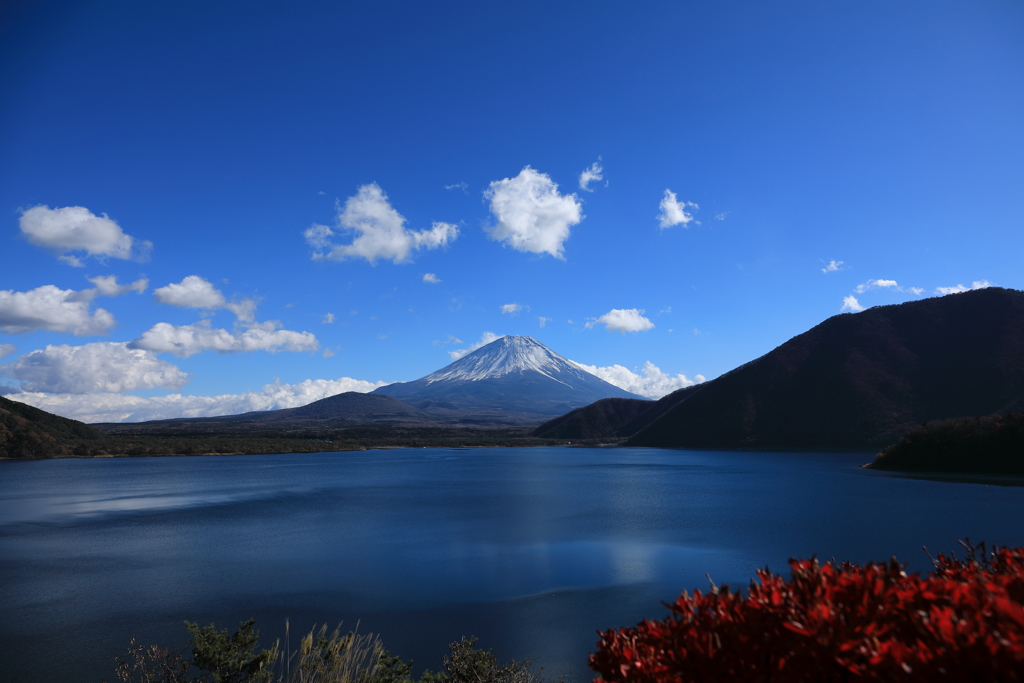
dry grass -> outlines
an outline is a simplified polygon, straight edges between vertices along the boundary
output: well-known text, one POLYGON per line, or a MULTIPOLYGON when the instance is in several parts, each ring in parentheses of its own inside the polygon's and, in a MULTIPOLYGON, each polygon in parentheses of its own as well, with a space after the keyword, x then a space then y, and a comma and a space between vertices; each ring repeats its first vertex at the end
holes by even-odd
POLYGON ((318 630, 314 627, 301 641, 297 651, 291 653, 288 635, 290 625, 286 622, 286 652, 278 654, 283 671, 279 679, 280 683, 351 683, 372 679, 376 673, 383 648, 378 636, 372 634, 358 635, 355 630, 342 635, 340 625, 329 634, 325 625, 318 630))

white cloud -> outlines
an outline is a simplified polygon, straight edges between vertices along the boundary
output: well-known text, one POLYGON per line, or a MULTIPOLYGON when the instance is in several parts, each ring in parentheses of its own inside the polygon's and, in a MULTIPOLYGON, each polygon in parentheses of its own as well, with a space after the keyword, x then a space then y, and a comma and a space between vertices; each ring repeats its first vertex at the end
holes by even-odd
POLYGON ((94 290, 63 290, 53 285, 45 285, 26 292, 17 292, 10 290, 0 290, 0 331, 10 334, 28 333, 40 330, 69 333, 79 336, 104 334, 116 324, 113 315, 101 307, 90 313, 90 301, 96 294, 89 294, 94 290))
POLYGON ((142 294, 148 286, 148 280, 143 278, 129 284, 123 285, 118 285, 116 276, 99 276, 86 279, 94 285, 95 289, 85 291, 94 291, 96 296, 106 296, 110 297, 125 294, 132 291, 142 294))
POLYGON ((143 389, 178 389, 188 382, 189 375, 173 364, 157 359, 152 352, 128 347, 127 342, 97 342, 80 346, 50 345, 22 356, 12 363, 0 365, 0 373, 21 382, 22 391, 36 392, 78 394, 96 392, 119 392, 143 389))
POLYGON ((231 303, 208 281, 197 275, 186 276, 180 283, 171 283, 166 286, 154 290, 154 295, 159 302, 179 307, 208 310, 228 310, 235 314, 239 321, 252 322, 258 302, 253 299, 245 299, 231 303))
POLYGON ((585 327, 589 329, 598 324, 604 324, 609 331, 615 330, 622 333, 644 331, 654 328, 654 323, 642 315, 645 312, 641 309, 614 309, 593 321, 586 323, 585 327))
POLYGON ((154 295, 159 302, 183 308, 211 309, 222 309, 227 303, 222 293, 218 290, 208 281, 197 275, 186 276, 180 283, 171 283, 154 291, 154 295))
POLYGON ((501 338, 501 335, 497 335, 491 332, 484 332, 480 340, 466 349, 461 349, 449 351, 449 355, 453 361, 458 360, 468 354, 496 340, 501 338))
POLYGON ((550 322, 554 319, 543 317, 538 317, 540 329, 545 327, 547 322, 550 322))
POLYGON ((570 235, 570 227, 579 223, 582 219, 581 206, 576 195, 559 195, 557 186, 550 177, 527 166, 515 177, 492 182, 484 195, 490 202, 490 209, 499 222, 486 230, 491 239, 501 242, 519 251, 535 253, 547 253, 558 259, 563 259, 563 245, 570 235))
POLYGON ((327 358, 328 358, 332 357, 336 355, 335 352, 328 348, 325 348, 322 354, 322 357, 327 358))
POLYGON ((873 279, 857 286, 854 291, 856 294, 861 294, 872 289, 881 288, 890 288, 902 291, 895 280, 873 279))
POLYGON ((696 375, 694 380, 687 378, 684 374, 670 375, 664 372, 650 361, 646 361, 641 375, 617 364, 604 367, 587 365, 573 361, 576 365, 605 381, 627 391, 649 398, 657 399, 681 388, 687 387, 706 380, 702 375, 696 375))
POLYGON ((865 310, 865 307, 861 305, 854 295, 850 295, 843 298, 843 304, 840 312, 849 311, 857 312, 865 310))
POLYGON ((821 269, 823 273, 836 272, 841 270, 844 263, 843 261, 837 261, 833 259, 826 266, 826 267, 821 269))
POLYGON ((313 333, 278 329, 279 323, 272 321, 253 324, 242 333, 233 333, 223 329, 212 328, 207 320, 191 325, 177 326, 161 322, 152 327, 130 343, 130 348, 172 353, 180 357, 188 357, 206 350, 214 350, 221 353, 262 350, 270 352, 285 351, 316 351, 320 344, 313 333))
POLYGON ((116 324, 112 315, 103 308, 91 313, 89 309, 91 301, 100 296, 117 296, 131 291, 144 292, 149 282, 144 278, 127 285, 118 285, 116 276, 99 276, 87 279, 96 287, 78 291, 61 289, 52 285, 46 285, 27 292, 15 292, 11 290, 0 290, 0 331, 12 334, 18 334, 43 330, 54 332, 69 332, 79 336, 103 334, 116 324))
POLYGON ((970 287, 965 287, 964 285, 960 284, 950 287, 940 287, 936 288, 936 294, 945 295, 973 290, 983 289, 993 286, 988 280, 981 280, 979 281, 974 281, 970 287))
POLYGON ((0 359, 4 358, 13 354, 16 352, 16 346, 12 344, 8 344, 0 344, 0 359))
POLYGON ((332 324, 335 320, 335 315, 332 313, 326 313, 323 318, 322 323, 325 324, 332 324))
POLYGON ((510 303, 501 306, 501 312, 504 314, 510 314, 514 315, 522 311, 524 307, 520 304, 516 303, 510 303))
POLYGON ((84 207, 68 207, 51 209, 46 206, 40 205, 24 211, 20 218, 20 229, 31 243, 48 249, 58 254, 61 259, 74 266, 82 266, 81 260, 69 253, 83 251, 87 256, 110 257, 121 259, 144 258, 152 246, 150 242, 138 241, 123 232, 119 225, 106 215, 96 216, 84 207))
POLYGON ((308 380, 295 384, 266 384, 260 392, 211 396, 184 396, 177 394, 155 397, 143 397, 113 393, 71 394, 49 395, 42 393, 23 393, 7 397, 59 415, 87 422, 128 422, 185 417, 208 417, 237 414, 253 411, 299 407, 320 399, 350 391, 366 393, 386 384, 343 377, 336 380, 308 380))
POLYGON ((594 190, 590 187, 590 182, 600 182, 603 178, 603 167, 599 164, 600 158, 599 161, 594 163, 580 174, 579 179, 579 185, 581 189, 590 192, 594 190))
POLYGON ((468 195, 468 183, 464 182, 458 183, 444 186, 446 190, 461 189, 464 193, 468 195))
POLYGON ((368 184, 360 187, 356 195, 348 199, 337 220, 339 230, 357 233, 351 244, 341 245, 333 243, 331 239, 336 233, 329 227, 315 224, 304 232, 307 243, 314 248, 313 259, 342 260, 355 257, 364 258, 374 265, 379 258, 394 260, 395 264, 410 261, 410 252, 421 249, 434 249, 445 246, 457 238, 459 229, 454 225, 435 221, 430 230, 412 231, 404 227, 406 219, 389 204, 387 197, 377 184, 368 184))
MULTIPOLYGON (((872 279, 855 287, 854 294, 862 294, 869 291, 877 289, 883 289, 913 294, 918 297, 925 292, 922 288, 914 287, 900 287, 896 280, 876 279, 872 279)), ((864 309, 853 295, 844 298, 844 304, 841 311, 849 310, 858 311, 864 309)))
POLYGON ((442 281, 433 273, 425 273, 422 278, 423 282, 435 284, 442 281))
POLYGON ((688 206, 699 209, 697 204, 690 202, 678 202, 676 194, 667 188, 659 205, 661 212, 658 217, 660 226, 662 229, 682 224, 685 228, 695 218, 684 209, 688 206))

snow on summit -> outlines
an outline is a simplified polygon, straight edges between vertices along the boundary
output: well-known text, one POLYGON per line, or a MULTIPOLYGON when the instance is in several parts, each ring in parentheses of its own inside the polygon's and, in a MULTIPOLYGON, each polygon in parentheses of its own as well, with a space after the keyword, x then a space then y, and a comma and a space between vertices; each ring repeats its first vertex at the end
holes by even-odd
POLYGON ((514 372, 534 371, 561 383, 559 376, 569 372, 575 378, 582 379, 586 373, 530 336, 505 336, 471 353, 443 368, 423 378, 426 383, 455 380, 472 381, 501 377, 514 372))

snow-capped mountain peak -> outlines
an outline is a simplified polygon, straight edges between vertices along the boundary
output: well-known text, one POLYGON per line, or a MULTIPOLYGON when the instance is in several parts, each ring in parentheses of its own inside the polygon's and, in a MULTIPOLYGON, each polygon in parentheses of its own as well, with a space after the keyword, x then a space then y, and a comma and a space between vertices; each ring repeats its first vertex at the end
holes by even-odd
POLYGON ((558 415, 607 397, 640 398, 598 378, 529 336, 506 336, 487 344, 431 374, 410 382, 400 382, 378 388, 373 393, 390 395, 429 413, 473 421, 488 416, 497 416, 504 420, 533 420, 544 415, 558 415))
POLYGON ((567 372, 573 378, 582 379, 585 373, 574 364, 531 337, 525 336, 505 336, 470 353, 447 366, 423 378, 427 384, 450 380, 473 381, 501 377, 515 372, 534 371, 559 382, 564 383, 560 377, 565 377, 567 372))

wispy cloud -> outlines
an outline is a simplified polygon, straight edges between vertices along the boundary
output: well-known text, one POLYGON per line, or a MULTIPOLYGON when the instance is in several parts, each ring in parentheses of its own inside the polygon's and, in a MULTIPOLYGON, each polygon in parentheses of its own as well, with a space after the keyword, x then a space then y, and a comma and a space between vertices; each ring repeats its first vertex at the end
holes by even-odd
POLYGON ((603 180, 603 168, 600 163, 600 158, 589 167, 580 173, 579 180, 579 187, 583 190, 591 193, 594 189, 589 186, 593 182, 599 182, 603 180))
MULTIPOLYGON (((914 287, 902 287, 898 285, 897 281, 889 279, 871 279, 866 282, 858 285, 854 289, 854 294, 862 294, 874 290, 885 290, 912 294, 918 297, 925 292, 922 288, 914 287)), ((852 297, 847 297, 844 301, 844 308, 840 310, 846 310, 847 300, 852 297)), ((850 309, 853 310, 864 310, 862 309, 850 309)))
POLYGON ((538 317, 539 325, 540 328, 544 328, 549 321, 550 323, 553 319, 541 316, 542 317, 538 317))
POLYGON ((845 269, 841 266, 845 263, 842 261, 837 261, 833 259, 823 268, 820 270, 824 273, 837 272, 845 269))
POLYGON ((510 303, 501 306, 501 312, 504 314, 508 314, 515 315, 522 311, 525 307, 518 303, 510 303))
POLYGON ((330 324, 335 322, 335 315, 332 313, 326 313, 323 318, 322 321, 323 324, 330 324))
POLYGON ((458 360, 468 354, 476 350, 501 338, 501 336, 488 331, 484 332, 480 340, 465 349, 460 349, 449 351, 448 353, 452 361, 458 360))
POLYGON ((844 298, 840 312, 848 311, 852 311, 856 312, 865 310, 865 306, 862 305, 854 295, 861 294, 874 290, 886 290, 895 292, 908 293, 918 296, 924 293, 923 289, 916 287, 900 287, 896 280, 884 279, 871 279, 866 282, 856 286, 852 294, 844 298))
POLYGON ((440 283, 441 281, 436 274, 432 273, 425 273, 422 277, 423 282, 434 284, 440 283))
POLYGON ((618 331, 622 333, 644 331, 654 328, 654 323, 642 315, 645 312, 641 309, 613 309, 600 317, 587 323, 585 327, 589 329, 599 324, 604 324, 609 331, 618 331))
POLYGON ((433 343, 434 346, 440 345, 455 344, 461 345, 465 342, 452 335, 447 335, 446 341, 435 340, 433 343))
POLYGON ((117 223, 106 215, 96 216, 84 207, 68 207, 51 209, 47 206, 39 205, 23 212, 19 221, 21 232, 31 243, 54 252, 60 260, 77 267, 83 266, 79 257, 74 256, 72 252, 84 252, 84 256, 144 260, 153 246, 151 242, 138 240, 125 233, 117 223))
POLYGON ((860 294, 873 289, 892 289, 896 291, 902 291, 895 280, 876 279, 872 279, 864 283, 857 286, 854 291, 855 293, 860 294))
POLYGON ((967 287, 962 284, 958 284, 951 287, 936 287, 936 294, 945 295, 962 292, 987 288, 995 285, 986 280, 981 280, 979 281, 974 281, 970 287, 967 287))
POLYGON ((663 229, 677 225, 682 225, 687 228, 690 222, 694 221, 693 215, 686 212, 686 206, 696 209, 700 209, 698 205, 692 202, 679 202, 675 193, 666 188, 663 197, 659 205, 661 211, 658 216, 660 228, 663 229))
POLYGON ((563 259, 563 245, 570 235, 570 228, 582 220, 581 206, 577 195, 559 195, 558 187, 549 176, 527 166, 515 177, 492 182, 484 196, 490 200, 490 210, 497 219, 497 225, 485 229, 490 238, 520 251, 540 254, 547 253, 558 259, 563 259))
POLYGON ((460 189, 464 193, 468 195, 468 183, 464 182, 458 183, 444 186, 446 190, 460 189))
POLYGON ((448 245, 458 237, 458 228, 451 223, 435 222, 430 230, 412 231, 405 228, 405 218, 390 205, 387 197, 377 184, 368 184, 360 187, 356 195, 347 200, 337 219, 338 229, 343 232, 352 232, 357 235, 350 244, 335 244, 331 239, 338 233, 328 226, 314 224, 303 233, 307 243, 314 248, 313 259, 344 260, 350 258, 363 258, 374 265, 378 259, 391 259, 395 264, 409 261, 411 252, 423 249, 434 249, 448 245))

